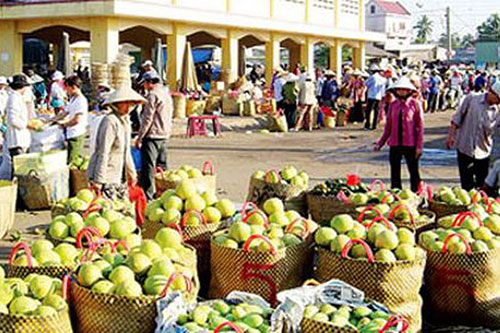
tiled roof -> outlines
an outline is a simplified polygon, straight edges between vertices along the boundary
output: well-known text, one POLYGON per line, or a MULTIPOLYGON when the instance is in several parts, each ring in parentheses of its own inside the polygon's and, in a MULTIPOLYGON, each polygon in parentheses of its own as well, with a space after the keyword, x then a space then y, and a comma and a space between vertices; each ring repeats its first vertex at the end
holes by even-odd
POLYGON ((408 11, 402 4, 397 1, 390 1, 376 0, 376 2, 380 7, 381 9, 387 13, 393 14, 404 15, 411 15, 408 11))

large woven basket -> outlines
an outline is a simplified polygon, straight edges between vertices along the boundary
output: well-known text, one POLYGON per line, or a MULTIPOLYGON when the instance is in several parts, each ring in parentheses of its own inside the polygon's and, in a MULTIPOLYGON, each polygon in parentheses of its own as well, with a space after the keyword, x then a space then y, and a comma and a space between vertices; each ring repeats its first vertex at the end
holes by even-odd
POLYGON ((10 230, 14 224, 16 205, 18 187, 16 177, 11 181, 0 181, 0 196, 3 198, 0 204, 0 239, 4 237, 10 230))
POLYGON ((425 273, 424 296, 424 308, 430 322, 443 325, 479 326, 499 330, 500 326, 500 249, 498 248, 485 252, 472 252, 467 244, 467 253, 463 254, 436 252, 428 252, 428 258, 425 273))
MULTIPOLYGON (((307 318, 303 318, 301 322, 301 333, 355 333, 360 332, 356 329, 347 326, 342 328, 333 324, 329 322, 322 322, 307 318)), ((407 323, 401 318, 397 316, 393 316, 388 319, 388 322, 385 327, 376 332, 383 333, 388 332, 390 328, 396 327, 401 321, 401 330, 397 332, 406 332, 407 326, 406 328, 407 323)))
MULTIPOLYGON (((208 160, 204 162, 202 169, 203 177, 191 178, 190 179, 194 184, 197 188, 198 192, 210 191, 216 193, 217 188, 216 183, 216 176, 212 162, 208 160)), ((155 169, 155 182, 156 192, 160 195, 164 192, 171 189, 175 189, 179 183, 166 179, 164 176, 164 171, 160 168, 155 169)))
POLYGON ((186 101, 187 103, 186 97, 184 94, 175 92, 177 93, 172 93, 173 104, 174 108, 174 118, 178 119, 182 119, 186 118, 186 101))
MULTIPOLYGON (((211 245, 211 278, 209 294, 209 298, 224 298, 232 291, 237 290, 257 294, 267 300, 271 305, 276 306, 276 294, 280 291, 290 289, 301 285, 306 278, 313 258, 313 252, 310 245, 311 238, 301 244, 269 252, 246 251, 242 249, 234 249, 219 245, 212 240, 211 245)), ((248 243, 254 239, 264 237, 258 235, 254 235, 249 238, 248 243)))
POLYGON ((313 220, 319 222, 323 222, 330 221, 334 216, 342 214, 357 214, 356 209, 356 205, 352 203, 344 203, 334 196, 326 196, 307 193, 307 203, 310 214, 313 220))
POLYGON ((449 205, 445 203, 437 201, 430 201, 429 204, 429 209, 435 213, 438 219, 444 216, 452 215, 457 214, 461 212, 468 211, 468 206, 466 205, 449 205))
POLYGON ((70 316, 68 310, 59 310, 56 314, 47 316, 30 316, 12 315, 0 313, 0 331, 7 333, 31 333, 35 332, 46 333, 69 333, 73 332, 70 316))
POLYGON ((70 169, 70 191, 71 195, 76 195, 79 191, 83 189, 87 189, 89 186, 88 178, 86 170, 72 169, 70 169))
POLYGON ((344 257, 331 251, 319 248, 316 275, 317 281, 326 282, 332 279, 337 279, 345 282, 363 291, 367 297, 383 304, 392 312, 404 317, 410 324, 409 332, 420 332, 422 327, 422 319, 421 315, 422 299, 419 293, 422 284, 425 265, 425 257, 413 261, 400 261, 392 263, 370 262, 363 260, 356 260, 344 257))

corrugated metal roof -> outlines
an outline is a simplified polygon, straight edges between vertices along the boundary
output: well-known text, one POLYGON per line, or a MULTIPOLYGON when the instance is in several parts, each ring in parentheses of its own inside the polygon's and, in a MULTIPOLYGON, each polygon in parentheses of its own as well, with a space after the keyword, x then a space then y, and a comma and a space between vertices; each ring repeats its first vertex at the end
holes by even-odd
POLYGON ((411 15, 409 11, 400 3, 396 1, 390 1, 376 0, 376 2, 381 8, 381 9, 387 13, 402 15, 411 15))

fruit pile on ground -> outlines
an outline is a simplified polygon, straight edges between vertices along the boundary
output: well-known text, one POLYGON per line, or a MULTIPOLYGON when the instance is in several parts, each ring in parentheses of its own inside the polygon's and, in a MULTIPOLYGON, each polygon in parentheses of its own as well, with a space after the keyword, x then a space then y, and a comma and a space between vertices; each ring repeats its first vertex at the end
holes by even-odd
POLYGON ((369 255, 367 252, 371 252, 374 256, 374 261, 383 262, 394 262, 400 260, 413 260, 425 256, 425 252, 420 248, 416 246, 415 239, 415 235, 410 229, 404 228, 397 228, 393 223, 381 218, 380 223, 367 220, 362 223, 354 220, 350 215, 342 214, 334 217, 330 222, 330 226, 322 227, 317 230, 315 234, 315 241, 318 246, 325 248, 336 253, 341 254, 348 243, 352 240, 356 240, 356 244, 352 246, 348 254, 351 258, 363 260, 368 259, 369 255))
MULTIPOLYGON (((190 211, 196 211, 202 214, 206 223, 219 223, 221 220, 230 218, 235 214, 236 210, 233 202, 228 199, 218 199, 215 193, 208 191, 202 193, 198 193, 196 186, 191 180, 186 179, 180 181, 175 190, 168 190, 161 195, 161 197, 153 201, 149 202, 145 212, 148 221, 155 223, 162 223, 167 226, 173 224, 180 224, 184 214, 190 211)), ((195 214, 191 214, 185 218, 185 225, 190 226, 197 226, 202 223, 201 219, 195 214)))
POLYGON ((476 213, 469 212, 456 215, 447 216, 438 220, 438 224, 439 228, 421 233, 419 240, 419 244, 429 251, 440 252, 445 248, 450 253, 462 254, 468 252, 468 246, 472 252, 486 252, 500 247, 500 216, 492 214, 482 218, 476 213))
POLYGON ((270 184, 289 184, 305 188, 309 187, 309 175, 304 171, 299 171, 293 166, 286 166, 279 172, 274 170, 270 170, 266 172, 260 170, 253 173, 252 178, 255 179, 262 180, 270 184))
POLYGON ((31 274, 24 279, 14 278, 4 278, 4 272, 0 269, 0 313, 15 315, 30 316, 47 316, 56 314, 58 311, 67 309, 68 305, 62 296, 62 281, 58 279, 36 274, 31 274))
MULTIPOLYGON (((199 305, 192 311, 188 314, 179 316, 176 324, 188 332, 212 331, 227 322, 233 323, 237 327, 243 332, 256 333, 265 333, 270 332, 272 310, 263 308, 256 305, 245 303, 241 303, 237 305, 232 305, 222 300, 215 300, 215 301, 203 303, 199 305)), ((226 326, 222 331, 230 330, 230 327, 226 326)))
POLYGON ((315 305, 310 304, 305 307, 303 315, 304 317, 312 320, 331 324, 340 328, 348 328, 363 332, 369 332, 378 333, 386 325, 388 320, 391 318, 391 314, 377 309, 375 306, 369 304, 356 307, 352 307, 347 305, 343 305, 338 307, 329 304, 315 305))
MULTIPOLYGON (((31 258, 31 266, 36 267, 40 266, 44 267, 57 266, 63 266, 73 268, 77 266, 82 255, 82 251, 78 249, 73 245, 68 243, 62 243, 54 247, 54 246, 49 240, 35 240, 30 248, 31 258)), ((14 258, 12 264, 16 266, 29 266, 29 260, 27 254, 18 252, 14 258)))
POLYGON ((167 170, 162 173, 157 173, 155 178, 165 179, 169 181, 177 183, 182 180, 195 178, 199 178, 204 176, 203 172, 199 169, 189 165, 182 165, 179 169, 173 170, 167 170))
POLYGON ((111 210, 123 213, 128 215, 132 208, 132 205, 128 202, 117 200, 112 201, 112 200, 102 197, 98 197, 94 192, 88 189, 81 189, 75 197, 64 199, 55 204, 53 208, 58 211, 69 213, 70 212, 75 212, 82 213, 89 209, 96 207, 100 207, 104 209, 111 210))
POLYGON ((139 246, 132 248, 126 257, 120 254, 109 253, 102 256, 95 255, 92 262, 85 262, 78 269, 77 276, 79 284, 97 293, 113 294, 123 296, 136 297, 144 295, 159 295, 166 289, 184 291, 189 290, 191 281, 196 273, 189 268, 176 262, 186 255, 186 251, 191 251, 182 245, 182 240, 178 232, 174 229, 164 228, 157 234, 157 240, 144 240, 139 246))
POLYGON ((271 198, 266 201, 263 206, 263 211, 254 206, 250 211, 244 212, 242 218, 234 222, 226 232, 217 234, 212 240, 219 245, 236 249, 242 248, 245 243, 251 236, 258 235, 264 236, 270 241, 268 242, 260 238, 253 240, 250 244, 250 250, 259 251, 271 251, 271 244, 275 250, 290 246, 301 244, 317 227, 315 222, 302 218, 298 212, 290 210, 285 211, 283 202, 277 198, 271 198))

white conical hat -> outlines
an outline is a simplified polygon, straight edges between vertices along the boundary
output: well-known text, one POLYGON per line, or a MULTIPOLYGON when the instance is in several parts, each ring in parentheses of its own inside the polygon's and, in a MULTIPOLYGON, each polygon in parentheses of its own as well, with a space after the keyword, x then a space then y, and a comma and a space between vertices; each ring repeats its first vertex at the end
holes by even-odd
POLYGON ((130 87, 126 85, 123 85, 111 93, 108 97, 105 102, 106 105, 110 105, 114 103, 121 102, 135 102, 141 104, 147 101, 143 97, 130 87))
POLYGON ((393 89, 408 89, 414 91, 416 91, 417 90, 415 86, 413 85, 408 77, 404 76, 400 78, 393 87, 393 89))

